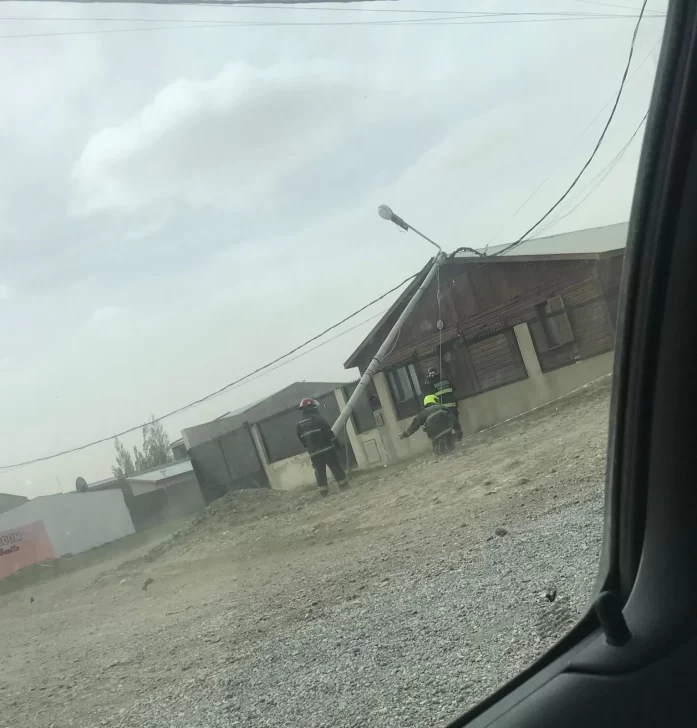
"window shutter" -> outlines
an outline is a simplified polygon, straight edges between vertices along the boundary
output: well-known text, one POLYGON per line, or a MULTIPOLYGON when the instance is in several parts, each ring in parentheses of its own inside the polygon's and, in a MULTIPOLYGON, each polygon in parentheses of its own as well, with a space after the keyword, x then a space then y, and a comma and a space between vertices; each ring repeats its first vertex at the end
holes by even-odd
POLYGON ((574 335, 568 315, 564 309, 564 302, 562 296, 557 296, 552 298, 548 299, 546 307, 548 331, 551 335, 553 345, 559 346, 574 341, 574 335))

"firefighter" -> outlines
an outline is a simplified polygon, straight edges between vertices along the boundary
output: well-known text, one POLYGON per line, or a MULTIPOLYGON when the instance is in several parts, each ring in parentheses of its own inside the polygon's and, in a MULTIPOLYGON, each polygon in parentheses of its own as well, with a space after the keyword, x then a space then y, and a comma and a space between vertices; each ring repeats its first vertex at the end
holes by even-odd
POLYGON ((459 420, 459 412, 457 400, 453 386, 447 378, 441 376, 439 370, 435 367, 431 367, 428 371, 425 384, 427 394, 435 395, 439 403, 446 407, 451 411, 454 421, 454 436, 457 441, 461 441, 463 436, 461 426, 459 420))
POLYGON ((426 395, 424 399, 424 408, 414 419, 407 429, 399 435, 399 439, 406 439, 422 427, 431 441, 434 454, 439 455, 445 454, 454 450, 454 433, 455 419, 452 413, 452 409, 440 404, 436 395, 426 395))
POLYGON ((339 442, 326 421, 319 413, 319 403, 311 398, 304 398, 300 403, 299 408, 303 414, 303 418, 297 423, 297 435, 310 456, 320 494, 322 496, 328 496, 327 466, 329 467, 340 489, 343 490, 347 484, 345 472, 340 464, 338 454, 339 442))

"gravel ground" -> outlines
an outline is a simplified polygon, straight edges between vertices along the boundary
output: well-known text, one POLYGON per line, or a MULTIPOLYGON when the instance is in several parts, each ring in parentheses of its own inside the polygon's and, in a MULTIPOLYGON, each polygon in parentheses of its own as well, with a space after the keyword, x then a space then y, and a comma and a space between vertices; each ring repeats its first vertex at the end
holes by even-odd
POLYGON ((587 603, 595 577, 600 547, 608 385, 602 385, 469 440, 457 456, 436 462, 430 458, 358 477, 349 492, 320 501, 315 494, 243 493, 219 501, 166 542, 0 597, 4 626, 0 640, 5 669, 0 672, 0 726, 108 726, 115 728, 246 726, 326 727, 443 725, 529 664, 566 631, 587 603), (559 596, 551 603, 544 594, 553 588, 559 596))

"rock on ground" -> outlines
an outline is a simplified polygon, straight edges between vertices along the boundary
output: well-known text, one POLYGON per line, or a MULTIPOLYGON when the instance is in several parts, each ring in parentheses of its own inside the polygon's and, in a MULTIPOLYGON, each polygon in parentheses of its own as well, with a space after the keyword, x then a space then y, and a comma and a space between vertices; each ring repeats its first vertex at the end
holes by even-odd
POLYGON ((357 477, 348 492, 320 501, 313 492, 293 495, 267 492, 233 494, 216 503, 166 541, 0 597, 3 619, 0 647, 5 667, 0 673, 1 726, 109 726, 116 728, 243 726, 335 727, 443 725, 532 662, 569 628, 587 604, 595 578, 600 547, 608 386, 595 386, 574 397, 468 440, 458 456, 440 461, 425 459, 357 477))

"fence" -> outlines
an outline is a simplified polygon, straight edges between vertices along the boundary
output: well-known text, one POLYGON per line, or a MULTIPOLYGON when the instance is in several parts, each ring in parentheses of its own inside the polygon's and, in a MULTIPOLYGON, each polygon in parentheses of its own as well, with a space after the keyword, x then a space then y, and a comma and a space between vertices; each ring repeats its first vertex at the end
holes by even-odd
MULTIPOLYGON (((296 429, 300 416, 299 410, 295 407, 271 416, 257 423, 266 454, 267 462, 273 463, 306 453, 305 447, 298 438, 296 429)), ((333 391, 317 398, 319 405, 319 414, 331 425, 339 415, 340 409, 333 391)), ((355 456, 350 445, 346 440, 344 431, 337 436, 344 452, 341 456, 344 460, 348 456, 349 464, 355 465, 355 456)))
POLYGON ((223 435, 218 438, 189 449, 189 455, 205 500, 210 502, 232 490, 269 487, 269 484, 248 426, 244 425, 238 429, 223 435))

